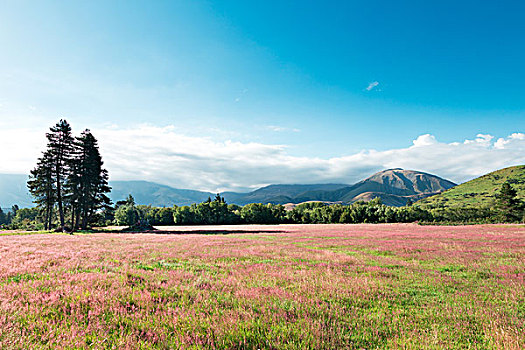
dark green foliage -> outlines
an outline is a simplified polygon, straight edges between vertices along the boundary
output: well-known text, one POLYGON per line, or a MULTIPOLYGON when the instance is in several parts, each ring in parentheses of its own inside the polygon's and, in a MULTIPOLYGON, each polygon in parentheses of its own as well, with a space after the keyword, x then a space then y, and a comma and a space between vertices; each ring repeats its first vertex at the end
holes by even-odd
MULTIPOLYGON (((336 204, 330 205, 320 202, 309 202, 298 205, 293 210, 285 211, 281 205, 265 204, 250 204, 240 207, 236 205, 222 206, 220 211, 213 211, 214 206, 218 205, 218 201, 200 203, 173 209, 174 223, 178 225, 200 225, 233 223, 256 224, 271 224, 294 223, 300 224, 371 223, 409 223, 414 222, 440 224, 489 223, 501 222, 498 218, 498 214, 496 210, 485 208, 449 208, 425 209, 416 206, 394 207, 383 205, 379 199, 368 202, 359 202, 349 205, 336 204)), ((152 211, 156 208, 147 207, 152 211)))
POLYGON ((495 210, 488 208, 475 208, 471 207, 463 208, 450 208, 446 207, 444 208, 438 208, 429 210, 429 219, 424 221, 436 223, 468 223, 473 224, 480 223, 495 223, 500 222, 498 219, 498 214, 495 210))
POLYGON ((58 206, 59 219, 62 230, 64 230, 65 226, 64 199, 65 195, 64 190, 65 184, 70 173, 69 165, 74 151, 74 141, 70 124, 65 120, 60 120, 55 126, 50 128, 50 132, 46 134, 48 140, 47 151, 43 154, 49 156, 49 161, 51 165, 52 169, 55 186, 55 191, 56 202, 58 206))
POLYGON ((498 211, 502 221, 507 222, 514 222, 518 221, 522 219, 524 214, 524 205, 522 201, 517 197, 517 191, 512 187, 508 181, 502 184, 500 191, 496 195, 495 207, 498 211))
POLYGON ((173 208, 156 207, 141 205, 137 206, 137 208, 139 211, 139 217, 143 218, 152 225, 173 225, 174 223, 173 212, 173 208))
POLYGON ((284 207, 281 205, 275 205, 269 204, 265 205, 257 203, 254 203, 246 205, 240 209, 240 217, 243 222, 250 224, 277 224, 282 222, 286 215, 284 207))
POLYGON ((37 166, 32 171, 28 183, 29 192, 34 196, 37 207, 43 216, 44 228, 49 229, 52 223, 52 217, 55 205, 57 205, 58 209, 60 227, 64 230, 65 226, 65 216, 64 207, 65 201, 70 196, 66 193, 68 185, 67 182, 71 174, 70 164, 71 165, 74 152, 74 140, 71 130, 71 126, 64 120, 60 120, 46 135, 48 141, 46 150, 38 161, 37 166))
POLYGON ((108 171, 102 168, 103 162, 98 147, 98 142, 89 130, 85 130, 77 139, 75 157, 72 158, 71 172, 69 184, 70 188, 72 220, 75 228, 80 226, 82 229, 86 229, 93 220, 94 213, 102 209, 106 209, 112 204, 106 194, 112 189, 108 186, 108 171))
POLYGON ((196 204, 192 204, 191 206, 186 206, 178 207, 174 212, 174 223, 178 225, 191 225, 200 224, 198 217, 196 213, 196 204))
POLYGON ((98 222, 106 216, 103 211, 111 212, 110 201, 106 194, 111 190, 108 184, 108 172, 102 168, 103 164, 99 151, 97 141, 89 130, 84 131, 80 137, 74 138, 72 134, 71 127, 65 120, 60 120, 46 135, 48 141, 47 148, 31 173, 28 183, 29 190, 32 195, 40 213, 40 219, 46 229, 52 228, 54 215, 58 212, 58 224, 63 232, 68 224, 71 232, 78 228, 86 229, 91 223, 98 222))
POLYGON ((36 168, 32 170, 29 177, 28 186, 30 192, 34 198, 34 203, 36 203, 43 217, 44 228, 47 230, 51 228, 53 216, 53 211, 56 201, 56 182, 54 174, 54 168, 55 168, 52 156, 50 151, 46 151, 41 158, 39 158, 36 168))
POLYGON ((40 230, 44 229, 43 221, 41 215, 41 211, 37 208, 24 208, 16 211, 16 214, 14 215, 10 225, 12 229, 35 230, 40 230))
POLYGON ((6 224, 7 224, 7 216, 4 212, 0 206, 0 226, 2 226, 6 224))
POLYGON ((155 230, 155 229, 151 223, 144 219, 139 219, 138 221, 124 229, 123 228, 123 232, 143 232, 155 230))
POLYGON ((233 224, 240 223, 240 218, 238 214, 238 206, 228 205, 221 196, 217 194, 216 198, 212 202, 211 198, 204 202, 199 204, 193 204, 190 206, 174 207, 173 214, 174 223, 180 225, 210 225, 233 224))
POLYGON ((392 207, 381 204, 379 199, 368 202, 358 202, 351 205, 342 205, 338 204, 332 205, 326 205, 320 202, 314 203, 306 203, 298 206, 287 213, 288 222, 297 223, 311 224, 322 223, 382 223, 405 222, 427 221, 431 219, 431 214, 424 210, 413 207, 392 207))
POLYGON ((91 226, 95 227, 99 227, 108 226, 112 225, 115 219, 115 210, 116 209, 111 206, 98 211, 92 216, 91 221, 91 226))
POLYGON ((173 208, 156 208, 154 221, 153 219, 151 223, 154 225, 170 225, 174 224, 173 212, 173 208))
POLYGON ((139 220, 143 219, 143 213, 135 206, 134 202, 131 202, 120 206, 116 209, 115 216, 115 223, 120 226, 132 226, 138 224, 139 220))
POLYGON ((283 206, 270 204, 249 204, 243 207, 233 204, 227 205, 222 197, 218 196, 214 201, 209 200, 199 204, 193 204, 190 206, 174 207, 173 214, 174 223, 178 225, 203 225, 214 224, 212 225, 245 223, 252 224, 277 224, 286 222, 286 214, 283 206))
POLYGON ((195 213, 198 221, 204 224, 211 224, 215 225, 224 224, 234 224, 238 222, 238 216, 234 213, 229 210, 228 205, 224 201, 224 199, 217 195, 214 201, 207 201, 203 203, 198 204, 195 208, 195 213))

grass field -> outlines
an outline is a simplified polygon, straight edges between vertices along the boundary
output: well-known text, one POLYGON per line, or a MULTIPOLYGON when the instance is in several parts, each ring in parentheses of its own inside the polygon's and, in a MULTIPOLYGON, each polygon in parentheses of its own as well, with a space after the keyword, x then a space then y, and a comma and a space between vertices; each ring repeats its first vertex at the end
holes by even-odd
POLYGON ((508 181, 517 192, 517 197, 525 201, 525 165, 519 165, 498 170, 474 179, 454 187, 439 194, 425 198, 416 203, 423 207, 434 207, 441 208, 445 207, 458 208, 470 207, 475 208, 493 206, 496 196, 504 182, 508 181))
POLYGON ((74 236, 53 234, 0 236, 0 349, 74 348, 121 349, 177 349, 181 348, 252 349, 428 348, 525 349, 525 229, 522 225, 440 226, 392 225, 308 225, 166 228, 164 234, 87 234, 74 236))

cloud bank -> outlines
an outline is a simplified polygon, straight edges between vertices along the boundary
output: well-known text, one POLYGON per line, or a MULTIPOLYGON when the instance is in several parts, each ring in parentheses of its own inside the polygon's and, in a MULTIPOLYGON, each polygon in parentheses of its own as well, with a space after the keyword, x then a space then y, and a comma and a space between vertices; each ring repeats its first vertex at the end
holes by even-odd
MULTIPOLYGON (((205 137, 189 137, 176 132, 173 127, 161 127, 143 125, 135 128, 121 129, 114 127, 92 129, 100 143, 102 155, 113 180, 147 180, 178 187, 213 191, 246 190, 274 183, 353 183, 383 169, 397 167, 428 172, 459 183, 497 169, 512 165, 525 164, 525 133, 513 133, 507 137, 495 139, 492 135, 479 134, 475 139, 449 143, 440 142, 431 134, 419 135, 408 147, 381 151, 365 150, 355 154, 327 159, 289 155, 286 145, 277 145, 258 143, 245 143, 230 141, 219 142, 205 137)), ((45 144, 44 132, 29 129, 0 130, 1 152, 0 173, 27 173, 34 165, 45 144)))

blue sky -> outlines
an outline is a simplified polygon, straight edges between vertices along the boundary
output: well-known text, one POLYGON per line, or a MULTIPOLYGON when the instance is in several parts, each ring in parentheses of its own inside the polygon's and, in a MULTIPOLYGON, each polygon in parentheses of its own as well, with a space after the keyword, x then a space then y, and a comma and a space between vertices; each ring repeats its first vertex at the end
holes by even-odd
MULTIPOLYGON (((522 137, 525 127, 525 23, 522 19, 525 4, 518 1, 481 2, 477 1, 184 1, 3 1, 0 5, 0 126, 18 141, 28 145, 27 135, 40 135, 60 117, 66 117, 77 130, 88 127, 111 139, 109 130, 120 133, 142 130, 169 132, 166 141, 173 144, 186 137, 211 143, 213 148, 238 144, 241 152, 247 152, 251 145, 274 149, 298 164, 302 160, 328 162, 366 152, 388 152, 412 147, 419 136, 429 134, 435 144, 447 145, 479 139, 478 134, 492 135, 486 150, 493 150, 498 139, 513 145, 512 156, 488 152, 498 163, 485 158, 485 167, 466 164, 476 171, 451 167, 431 168, 434 158, 422 159, 420 170, 448 172, 440 175, 455 176, 454 181, 462 181, 485 171, 524 162, 522 137)), ((210 179, 201 183, 156 177, 146 171, 135 176, 184 187, 195 186, 203 189, 244 188, 279 179, 267 175, 250 183, 232 170, 218 182, 210 179)), ((322 177, 322 169, 309 170, 308 177, 291 177, 290 181, 350 181, 388 164, 372 162, 347 176, 322 177)), ((121 179, 129 177, 123 168, 117 169, 117 154, 109 154, 110 164, 121 179)), ((202 150, 185 150, 186 142, 179 147, 178 156, 192 158, 202 150)), ((209 162, 195 168, 192 177, 201 174, 202 168, 219 157, 210 151, 205 157, 209 162)), ((26 171, 28 162, 20 161, 15 168, 0 168, 4 172, 26 171)), ((167 145, 158 145, 159 161, 169 167, 170 159, 161 157, 167 145)), ((112 153, 120 146, 113 140, 100 140, 112 153)), ((34 157, 34 150, 27 149, 27 159, 34 157)), ((272 154, 260 162, 271 164, 272 154)))

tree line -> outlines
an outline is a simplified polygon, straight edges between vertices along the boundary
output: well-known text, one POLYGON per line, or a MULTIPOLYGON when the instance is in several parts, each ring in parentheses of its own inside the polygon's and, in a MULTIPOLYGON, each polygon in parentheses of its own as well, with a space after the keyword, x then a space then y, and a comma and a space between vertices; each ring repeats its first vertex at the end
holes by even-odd
POLYGON ((72 232, 78 229, 86 229, 96 220, 96 216, 101 210, 110 209, 112 203, 107 195, 111 189, 108 184, 108 172, 103 167, 103 162, 99 151, 98 142, 90 130, 86 129, 78 136, 74 137, 70 124, 65 120, 61 120, 46 134, 47 146, 38 160, 36 167, 32 170, 29 177, 28 186, 30 192, 34 198, 38 215, 44 229, 49 230, 56 226, 58 230, 72 232))
POLYGON ((350 205, 336 204, 329 205, 321 202, 312 202, 300 204, 288 212, 282 205, 254 203, 241 206, 226 203, 219 193, 213 201, 210 197, 205 202, 188 206, 176 206, 169 208, 163 208, 141 205, 136 205, 131 195, 126 201, 118 202, 113 223, 120 226, 134 226, 140 221, 145 221, 152 225, 209 225, 232 224, 281 224, 285 223, 308 224, 339 223, 405 223, 416 222, 437 224, 442 223, 498 223, 502 222, 515 223, 525 221, 525 204, 517 196, 517 192, 509 183, 505 183, 498 193, 493 206, 489 207, 445 208, 424 208, 410 203, 403 207, 393 207, 382 204, 379 198, 366 202, 357 202, 350 205))
MULTIPOLYGON (((188 206, 158 207, 136 204, 131 194, 126 200, 118 201, 114 206, 106 205, 99 208, 91 218, 90 224, 94 226, 105 226, 114 225, 144 228, 143 224, 156 226, 169 225, 209 225, 232 224, 294 224, 363 223, 405 223, 416 222, 433 224, 498 223, 506 222, 515 223, 525 221, 525 205, 517 196, 516 191, 509 183, 505 183, 498 193, 493 206, 489 207, 447 208, 422 208, 416 204, 399 207, 385 206, 378 197, 370 202, 358 202, 350 205, 334 204, 330 205, 320 202, 301 203, 291 210, 286 210, 282 205, 254 203, 241 206, 227 203, 220 195, 201 203, 188 206)), ((36 230, 45 228, 46 214, 42 208, 23 208, 13 207, 17 210, 11 216, 10 228, 36 230)))

